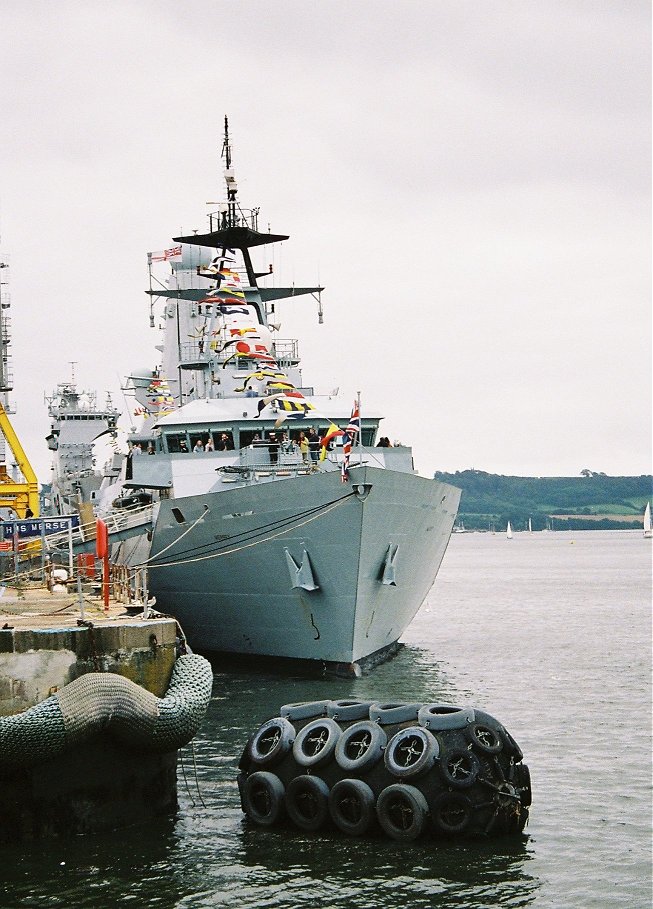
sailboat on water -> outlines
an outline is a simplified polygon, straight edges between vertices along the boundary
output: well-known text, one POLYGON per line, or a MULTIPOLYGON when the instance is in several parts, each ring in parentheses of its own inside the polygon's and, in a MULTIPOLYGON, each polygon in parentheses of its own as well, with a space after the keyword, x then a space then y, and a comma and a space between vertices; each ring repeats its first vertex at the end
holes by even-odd
POLYGON ((511 523, 510 521, 507 522, 506 537, 509 541, 513 539, 513 534, 512 530, 511 523))
POLYGON ((651 511, 650 502, 647 502, 644 514, 643 521, 644 537, 649 538, 653 537, 653 534, 651 518, 651 511))

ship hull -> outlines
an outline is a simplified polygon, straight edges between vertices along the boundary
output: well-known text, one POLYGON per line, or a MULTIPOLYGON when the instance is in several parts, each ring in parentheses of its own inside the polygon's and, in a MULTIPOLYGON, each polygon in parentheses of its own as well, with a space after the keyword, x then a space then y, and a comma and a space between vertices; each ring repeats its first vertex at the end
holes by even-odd
POLYGON ((162 501, 152 539, 149 585, 157 600, 157 608, 178 618, 192 647, 199 650, 306 660, 345 665, 376 661, 396 649, 396 642, 422 604, 436 576, 450 536, 461 492, 450 486, 412 474, 363 466, 350 470, 351 482, 343 485, 336 471, 241 487, 227 491, 162 501))

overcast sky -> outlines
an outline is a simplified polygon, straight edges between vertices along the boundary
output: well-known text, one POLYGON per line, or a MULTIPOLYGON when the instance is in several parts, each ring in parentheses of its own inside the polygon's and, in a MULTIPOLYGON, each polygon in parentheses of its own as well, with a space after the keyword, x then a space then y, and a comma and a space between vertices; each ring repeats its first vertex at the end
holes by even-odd
POLYGON ((241 205, 261 205, 261 228, 291 235, 274 256, 276 283, 325 284, 323 326, 309 297, 282 304, 282 337, 299 337, 305 383, 327 391, 335 386, 386 414, 384 434, 412 445, 420 473, 471 468, 517 475, 577 475, 584 467, 613 474, 639 474, 651 471, 650 3, 646 0, 429 0, 319 0, 59 2, 0 0, 0 226, 3 261, 9 260, 16 428, 42 482, 49 480, 48 418, 42 395, 69 378, 71 360, 82 388, 110 390, 121 407, 120 378, 135 367, 156 365, 156 333, 147 327, 146 252, 164 248, 180 230, 206 229, 206 201, 222 198, 221 151, 223 114, 229 114, 241 205))

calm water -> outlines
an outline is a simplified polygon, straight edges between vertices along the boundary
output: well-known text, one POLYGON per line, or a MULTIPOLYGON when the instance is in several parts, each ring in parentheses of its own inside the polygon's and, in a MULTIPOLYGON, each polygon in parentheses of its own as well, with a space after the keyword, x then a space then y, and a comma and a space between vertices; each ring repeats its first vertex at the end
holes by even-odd
POLYGON ((196 782, 192 749, 183 752, 188 789, 180 769, 180 812, 175 819, 156 828, 1 852, 0 907, 112 907, 121 904, 139 907, 362 907, 481 909, 485 907, 651 907, 651 697, 651 544, 635 532, 517 534, 511 542, 500 535, 470 534, 454 536, 431 597, 405 636, 406 648, 393 662, 354 682, 217 673, 209 717, 195 744, 196 782), (359 841, 334 834, 311 836, 289 831, 268 831, 248 825, 240 812, 234 768, 248 734, 287 701, 346 696, 454 701, 483 707, 498 717, 520 743, 533 777, 534 801, 525 837, 441 846, 431 840, 411 847, 383 839, 359 841))

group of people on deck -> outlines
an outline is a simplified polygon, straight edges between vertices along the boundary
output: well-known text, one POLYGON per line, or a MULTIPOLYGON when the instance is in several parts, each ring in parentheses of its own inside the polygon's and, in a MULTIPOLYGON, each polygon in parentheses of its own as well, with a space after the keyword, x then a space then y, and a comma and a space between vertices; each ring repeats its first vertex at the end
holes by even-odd
POLYGON ((209 452, 214 451, 228 451, 234 449, 233 441, 227 433, 222 433, 214 446, 213 438, 209 435, 204 442, 199 436, 192 449, 193 453, 209 452))
POLYGON ((264 444, 269 450, 271 463, 275 465, 278 461, 279 451, 286 453, 292 453, 298 449, 301 454, 302 460, 306 463, 310 461, 317 462, 320 454, 321 440, 314 427, 309 427, 308 432, 300 431, 295 439, 289 438, 285 430, 278 434, 274 431, 270 431, 267 439, 262 441, 259 437, 254 439, 254 444, 264 444))

